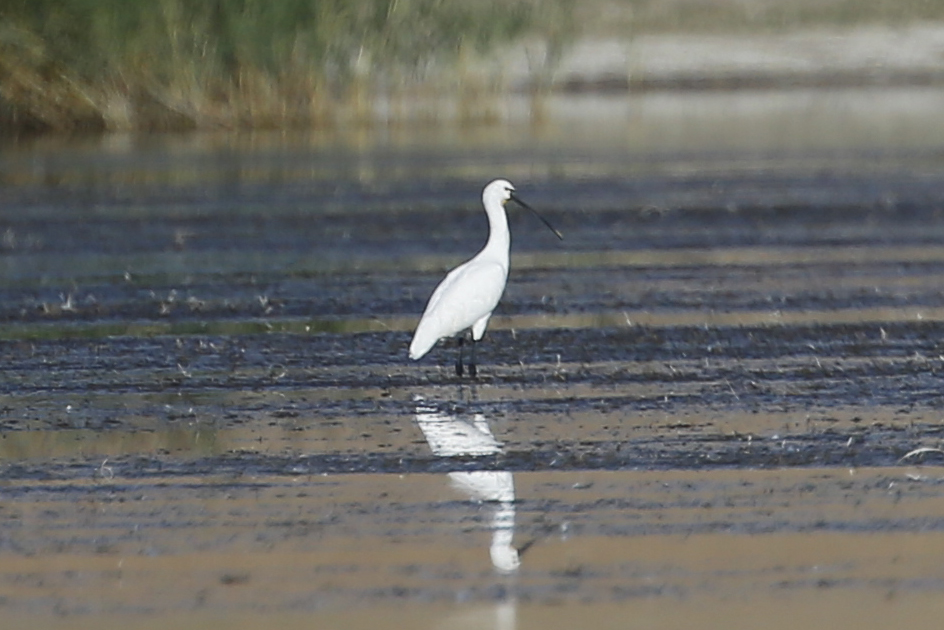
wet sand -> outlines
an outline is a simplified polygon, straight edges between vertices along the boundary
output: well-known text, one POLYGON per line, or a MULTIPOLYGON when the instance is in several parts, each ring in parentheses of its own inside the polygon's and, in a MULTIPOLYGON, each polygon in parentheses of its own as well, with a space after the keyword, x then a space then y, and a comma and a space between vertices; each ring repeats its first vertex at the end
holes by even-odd
POLYGON ((940 385, 944 324, 941 154, 911 145, 888 152, 855 149, 837 156, 770 153, 759 168, 749 153, 663 155, 647 167, 613 175, 628 153, 508 152, 494 159, 511 169, 530 160, 535 172, 562 174, 519 179, 519 191, 566 234, 561 244, 527 215, 512 215, 513 267, 507 293, 479 350, 480 378, 460 381, 452 371, 454 348, 443 343, 417 364, 405 358, 410 333, 430 291, 447 268, 473 253, 485 238, 486 222, 476 200, 487 155, 404 148, 373 149, 360 158, 303 151, 285 172, 255 155, 186 158, 198 165, 226 163, 227 169, 206 171, 209 184, 177 179, 164 153, 141 150, 130 166, 108 157, 47 160, 38 180, 21 168, 3 191, 0 315, 0 610, 4 628, 259 627, 365 628, 386 625, 436 628, 709 627, 936 627, 944 606, 944 494, 940 385), (359 170, 366 163, 435 172, 423 180, 359 170), (435 169, 453 159, 450 177, 435 169))
POLYGON ((515 538, 529 545, 515 574, 499 574, 489 562, 490 520, 498 507, 473 503, 441 474, 174 476, 19 484, 14 513, 22 529, 13 537, 20 545, 6 551, 1 575, 11 620, 67 627, 91 627, 91 619, 121 627, 157 625, 154 618, 182 627, 207 627, 207 623, 249 628, 259 623, 303 627, 372 627, 383 621, 427 627, 559 627, 590 622, 601 627, 704 622, 710 625, 793 627, 798 623, 874 628, 903 619, 927 628, 941 608, 941 478, 916 478, 906 469, 892 467, 685 471, 593 470, 515 473, 515 538))

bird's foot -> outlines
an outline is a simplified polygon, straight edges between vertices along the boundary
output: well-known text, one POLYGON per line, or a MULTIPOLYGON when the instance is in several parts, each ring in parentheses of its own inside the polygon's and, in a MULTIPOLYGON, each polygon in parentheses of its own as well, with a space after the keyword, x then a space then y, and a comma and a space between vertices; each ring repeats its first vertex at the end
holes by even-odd
POLYGON ((468 367, 469 376, 472 378, 476 378, 477 374, 477 368, 475 364, 470 364, 468 367))

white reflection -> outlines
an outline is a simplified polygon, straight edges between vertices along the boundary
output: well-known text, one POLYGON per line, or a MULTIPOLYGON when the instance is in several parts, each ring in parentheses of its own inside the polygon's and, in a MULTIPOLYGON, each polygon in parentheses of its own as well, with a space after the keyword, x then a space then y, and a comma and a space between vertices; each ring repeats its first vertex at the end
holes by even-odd
POLYGON ((443 630, 517 630, 517 602, 512 599, 497 603, 493 606, 476 606, 468 608, 463 607, 456 609, 434 626, 443 630))
POLYGON ((492 539, 490 547, 490 554, 493 565, 500 573, 514 573, 520 566, 519 552, 512 544, 515 526, 514 485, 512 472, 504 471, 475 471, 471 472, 454 472, 447 474, 454 487, 463 491, 476 501, 493 502, 497 505, 491 520, 492 539))
MULTIPOLYGON (((451 484, 474 500, 487 504, 493 511, 489 528, 492 532, 490 551, 491 560, 495 569, 504 574, 514 573, 520 566, 519 552, 512 544, 515 526, 515 495, 513 475, 507 471, 474 471, 470 472, 453 472, 448 474, 451 484)), ((483 414, 475 414, 468 420, 444 413, 424 403, 423 398, 416 396, 416 419, 434 454, 442 457, 491 455, 501 452, 502 445, 494 437, 483 414)))

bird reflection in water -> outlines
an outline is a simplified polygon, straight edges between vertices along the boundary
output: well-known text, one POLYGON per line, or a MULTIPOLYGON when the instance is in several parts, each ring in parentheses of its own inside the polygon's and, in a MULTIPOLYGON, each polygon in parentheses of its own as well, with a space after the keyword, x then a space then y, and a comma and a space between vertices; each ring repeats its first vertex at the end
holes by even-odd
MULTIPOLYGON (((451 484, 474 500, 488 504, 493 511, 489 528, 492 533, 490 553, 492 564, 499 573, 508 574, 516 572, 520 565, 519 551, 512 544, 515 526, 515 495, 513 475, 507 471, 471 471, 467 472, 452 472, 448 474, 451 484)), ((470 415, 468 420, 441 412, 417 395, 415 411, 416 419, 434 454, 441 457, 472 456, 486 456, 500 453, 502 445, 493 436, 484 415, 478 413, 470 415)))

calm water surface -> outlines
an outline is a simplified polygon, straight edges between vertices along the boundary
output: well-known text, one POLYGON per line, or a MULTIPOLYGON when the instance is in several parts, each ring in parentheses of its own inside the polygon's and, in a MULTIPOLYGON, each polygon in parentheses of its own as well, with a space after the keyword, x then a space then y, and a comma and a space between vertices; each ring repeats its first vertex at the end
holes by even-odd
POLYGON ((494 105, 500 124, 464 129, 431 118, 429 125, 309 131, 28 139, 2 145, 0 170, 0 614, 11 627, 287 627, 367 628, 390 624, 445 628, 626 627, 628 618, 645 625, 721 627, 938 627, 944 579, 936 551, 944 545, 944 488, 939 471, 941 343, 944 326, 944 90, 916 89, 669 94, 507 100, 494 105), (566 235, 561 244, 530 216, 512 213, 513 263, 508 288, 479 353, 481 377, 473 384, 452 375, 453 347, 442 344, 418 364, 406 359, 408 339, 430 292, 447 269, 476 252, 487 237, 479 190, 497 176, 506 177, 566 235))

